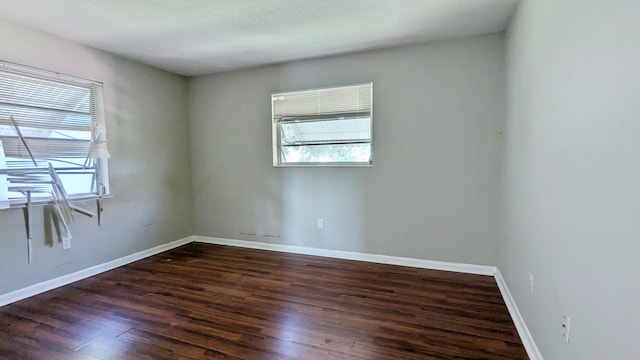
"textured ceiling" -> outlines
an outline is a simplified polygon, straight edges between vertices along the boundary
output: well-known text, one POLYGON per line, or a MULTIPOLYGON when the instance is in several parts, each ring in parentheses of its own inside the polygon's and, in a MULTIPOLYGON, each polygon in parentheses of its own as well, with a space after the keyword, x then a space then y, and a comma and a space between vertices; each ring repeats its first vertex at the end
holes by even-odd
POLYGON ((430 41, 448 38, 499 32, 505 28, 518 0, 0 0, 0 17, 30 27, 183 75, 196 75, 273 63, 430 41))

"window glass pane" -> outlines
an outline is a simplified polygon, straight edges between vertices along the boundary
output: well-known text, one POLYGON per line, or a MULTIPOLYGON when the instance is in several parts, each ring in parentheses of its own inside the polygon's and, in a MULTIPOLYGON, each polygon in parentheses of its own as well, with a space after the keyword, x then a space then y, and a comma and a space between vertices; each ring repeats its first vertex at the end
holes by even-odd
POLYGON ((92 136, 90 131, 84 131, 62 130, 54 130, 49 134, 49 138, 62 139, 69 139, 82 140, 91 141, 92 136))
POLYGON ((350 142, 369 142, 371 138, 371 118, 354 118, 356 119, 332 120, 310 121, 286 123, 281 123, 282 133, 281 144, 284 145, 321 143, 350 142))
POLYGON ((68 194, 88 194, 93 192, 93 181, 94 175, 92 174, 82 173, 64 172, 60 171, 58 175, 65 189, 68 194))
POLYGON ((288 163, 337 163, 341 162, 354 163, 369 163, 371 155, 371 144, 346 144, 344 145, 321 145, 299 146, 283 146, 282 149, 283 162, 288 163))

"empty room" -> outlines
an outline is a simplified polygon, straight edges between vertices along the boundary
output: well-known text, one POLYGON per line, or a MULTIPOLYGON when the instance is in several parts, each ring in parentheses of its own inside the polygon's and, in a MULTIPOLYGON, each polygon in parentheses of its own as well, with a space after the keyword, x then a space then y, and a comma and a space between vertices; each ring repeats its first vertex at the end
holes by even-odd
POLYGON ((561 360, 640 359, 640 4, 638 0, 175 0, 0 0, 0 359, 502 359, 561 360))

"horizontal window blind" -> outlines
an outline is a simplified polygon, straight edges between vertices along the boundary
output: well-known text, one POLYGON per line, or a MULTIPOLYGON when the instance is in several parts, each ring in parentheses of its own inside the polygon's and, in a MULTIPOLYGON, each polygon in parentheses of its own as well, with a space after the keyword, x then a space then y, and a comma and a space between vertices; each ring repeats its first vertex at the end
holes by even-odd
MULTIPOLYGON (((0 201, 15 200, 24 197, 24 192, 8 191, 7 182, 11 189, 30 189, 27 181, 20 182, 21 178, 26 179, 26 173, 40 172, 45 175, 49 173, 49 164, 58 171, 62 183, 70 196, 91 193, 107 180, 98 172, 103 166, 98 163, 109 157, 103 110, 103 89, 101 83, 0 61, 0 201)), ((50 193, 36 196, 49 197, 50 193)))
POLYGON ((372 83, 311 90, 281 93, 272 95, 273 113, 273 118, 275 122, 286 121, 295 121, 331 119, 337 117, 370 117, 372 109, 372 83))
POLYGON ((89 141, 70 139, 48 139, 38 138, 25 140, 28 145, 28 149, 19 139, 13 138, 5 138, 2 140, 4 149, 5 156, 25 159, 29 159, 32 156, 37 159, 79 158, 85 157, 96 158, 105 158, 109 156, 106 143, 93 143, 89 141))

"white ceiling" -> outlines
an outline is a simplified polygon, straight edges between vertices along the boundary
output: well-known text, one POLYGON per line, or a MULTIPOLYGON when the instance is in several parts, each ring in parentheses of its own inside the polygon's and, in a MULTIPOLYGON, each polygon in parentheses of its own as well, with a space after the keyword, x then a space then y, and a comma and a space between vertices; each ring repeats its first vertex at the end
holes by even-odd
POLYGON ((183 75, 196 75, 267 64, 374 49, 449 38, 499 32, 505 28, 518 0, 0 0, 0 17, 65 38, 183 75))

